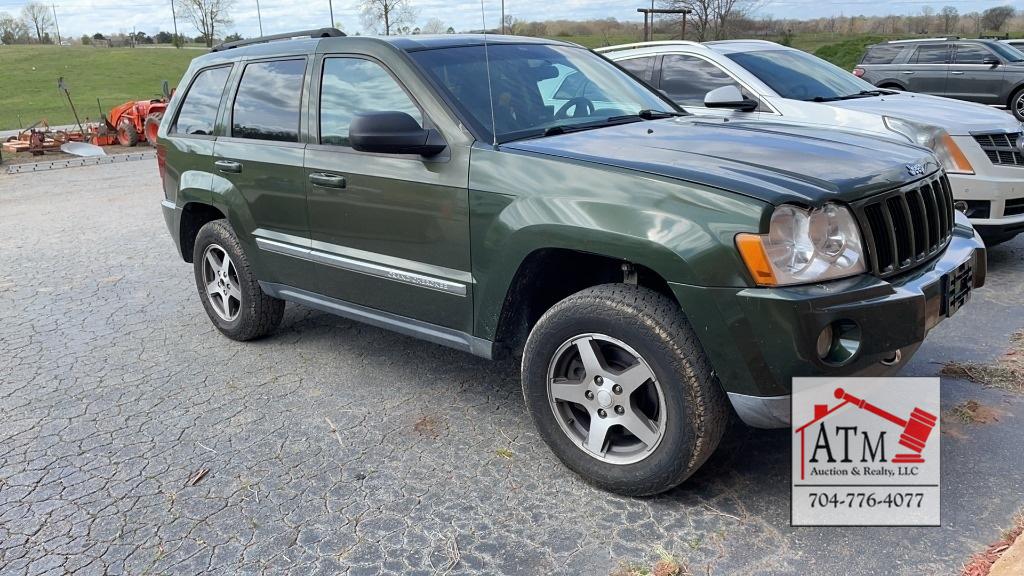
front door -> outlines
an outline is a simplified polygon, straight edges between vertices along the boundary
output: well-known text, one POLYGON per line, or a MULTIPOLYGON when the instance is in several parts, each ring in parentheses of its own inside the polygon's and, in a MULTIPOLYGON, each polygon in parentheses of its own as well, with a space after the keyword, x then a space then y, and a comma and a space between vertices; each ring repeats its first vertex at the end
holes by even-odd
POLYGON ((259 279, 270 282, 289 284, 306 289, 315 289, 313 264, 280 247, 309 243, 309 232, 303 159, 305 146, 299 135, 301 103, 307 61, 304 57, 247 62, 234 95, 227 120, 229 135, 218 138, 214 149, 213 170, 226 185, 236 189, 245 202, 232 207, 243 229, 235 231, 240 235, 252 234, 242 240, 259 250, 259 258, 252 259, 259 279))
POLYGON ((950 66, 946 92, 947 97, 977 102, 984 104, 999 104, 1001 91, 1003 87, 1004 66, 984 63, 986 59, 1000 59, 983 45, 972 43, 958 43, 953 62, 950 66))
POLYGON ((320 292, 335 299, 466 332, 472 331, 472 278, 470 268, 468 196, 468 156, 448 150, 436 158, 427 159, 417 155, 374 154, 355 151, 348 141, 348 128, 355 114, 378 111, 399 111, 408 113, 425 126, 431 125, 409 93, 386 68, 375 60, 361 57, 327 55, 320 62, 311 110, 317 110, 316 139, 306 150, 305 163, 313 257, 317 263, 320 292))
POLYGON ((899 75, 907 84, 909 91, 941 96, 945 94, 947 78, 951 56, 951 45, 947 43, 939 44, 925 44, 918 46, 905 65, 900 68, 899 75))

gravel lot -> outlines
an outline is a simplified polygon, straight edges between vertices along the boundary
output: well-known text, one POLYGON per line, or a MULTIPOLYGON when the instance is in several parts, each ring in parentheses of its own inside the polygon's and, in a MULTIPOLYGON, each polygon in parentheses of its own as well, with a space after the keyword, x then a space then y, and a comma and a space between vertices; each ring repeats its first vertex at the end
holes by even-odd
MULTIPOLYGON (((189 267, 176 256, 159 211, 159 181, 154 160, 0 177, 0 574, 144 574, 242 573, 349 574, 607 574, 624 561, 648 561, 660 546, 704 574, 935 574, 956 572, 968 556, 996 538, 1022 504, 1024 490, 1024 398, 963 381, 944 380, 943 407, 971 398, 998 410, 998 423, 954 426, 943 437, 943 527, 936 529, 796 529, 789 527, 789 432, 761 432, 736 426, 711 462, 683 487, 661 497, 628 500, 592 489, 561 466, 537 437, 524 410, 515 364, 490 362, 290 304, 280 333, 264 341, 240 345, 218 335, 202 311, 189 267), (198 469, 210 470, 197 484, 185 484, 198 469)), ((1006 348, 1011 333, 1024 327, 1024 238, 990 251, 990 282, 955 318, 939 326, 905 373, 934 376, 945 360, 991 361, 1006 348)))

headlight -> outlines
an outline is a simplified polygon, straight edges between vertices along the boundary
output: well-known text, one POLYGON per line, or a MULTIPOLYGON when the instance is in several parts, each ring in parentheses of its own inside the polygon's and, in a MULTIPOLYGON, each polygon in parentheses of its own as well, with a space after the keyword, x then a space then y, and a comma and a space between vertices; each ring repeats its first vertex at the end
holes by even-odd
POLYGON ((812 210, 790 205, 779 206, 772 214, 768 234, 739 234, 736 238, 737 247, 748 269, 758 285, 775 286, 816 282, 859 274, 866 271, 863 246, 859 229, 851 212, 844 206, 830 203, 812 210))
POLYGON ((888 129, 904 136, 914 143, 933 151, 939 159, 947 173, 974 174, 973 167, 950 135, 942 128, 884 115, 883 120, 888 129))

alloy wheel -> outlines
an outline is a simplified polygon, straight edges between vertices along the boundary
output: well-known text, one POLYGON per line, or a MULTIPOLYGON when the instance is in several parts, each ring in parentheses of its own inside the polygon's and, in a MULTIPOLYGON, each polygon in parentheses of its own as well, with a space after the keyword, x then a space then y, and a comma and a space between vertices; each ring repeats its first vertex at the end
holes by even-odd
POLYGON ((562 430, 587 454, 601 461, 614 464, 629 464, 641 461, 652 453, 665 435, 666 423, 665 401, 661 386, 649 365, 636 351, 621 341, 603 334, 589 333, 576 336, 564 342, 556 351, 549 364, 547 379, 550 406, 562 430))
POLYGON ((219 244, 210 244, 204 252, 202 269, 208 299, 215 312, 221 319, 229 322, 233 321, 238 317, 241 307, 241 294, 240 283, 235 266, 226 251, 219 244))

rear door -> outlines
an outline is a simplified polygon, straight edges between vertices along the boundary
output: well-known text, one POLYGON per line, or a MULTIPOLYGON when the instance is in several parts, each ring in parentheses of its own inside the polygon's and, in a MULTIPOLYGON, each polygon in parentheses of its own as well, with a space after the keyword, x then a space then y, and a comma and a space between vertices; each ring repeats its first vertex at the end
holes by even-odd
POLYGON ((983 63, 986 58, 999 58, 984 45, 977 43, 957 42, 953 62, 950 66, 945 95, 949 97, 986 104, 998 104, 1003 84, 1004 66, 995 66, 983 63))
POLYGON ((951 43, 946 43, 920 44, 909 58, 909 62, 901 67, 899 77, 904 80, 908 87, 909 91, 942 96, 945 95, 947 78, 951 59, 951 43))
POLYGON ((425 127, 435 127, 413 95, 385 65, 367 56, 324 55, 314 75, 311 131, 315 135, 306 152, 305 166, 313 255, 317 263, 320 292, 335 299, 466 332, 472 332, 472 282, 469 245, 468 153, 450 148, 434 159, 415 155, 365 153, 354 150, 349 143, 349 127, 356 114, 381 111, 407 112, 425 127))
POLYGON ((245 199, 232 209, 243 229, 235 231, 257 245, 260 254, 253 263, 261 280, 311 289, 315 287, 313 265, 307 260, 297 256, 296 248, 309 247, 309 232, 303 159, 305 145, 300 138, 301 113, 307 67, 312 65, 306 57, 298 56, 245 62, 233 94, 226 118, 227 136, 218 137, 214 151, 213 166, 215 175, 219 177, 227 199, 245 199), (232 187, 237 194, 225 193, 232 187))

